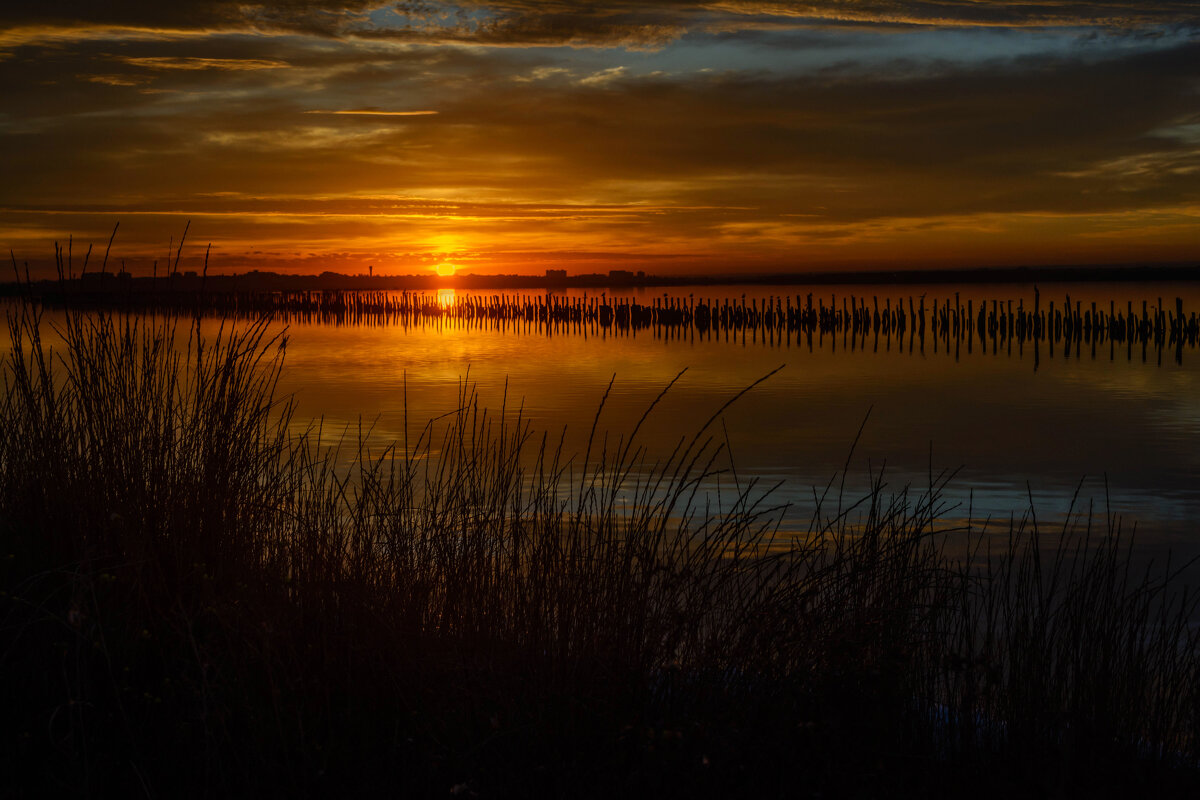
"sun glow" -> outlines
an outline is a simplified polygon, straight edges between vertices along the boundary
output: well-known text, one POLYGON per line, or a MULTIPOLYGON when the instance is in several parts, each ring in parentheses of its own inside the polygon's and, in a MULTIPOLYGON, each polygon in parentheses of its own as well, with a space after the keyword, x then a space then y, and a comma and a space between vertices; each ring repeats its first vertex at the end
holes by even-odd
POLYGON ((436 272, 439 277, 450 277, 455 276, 456 268, 452 263, 446 262, 436 265, 436 272))

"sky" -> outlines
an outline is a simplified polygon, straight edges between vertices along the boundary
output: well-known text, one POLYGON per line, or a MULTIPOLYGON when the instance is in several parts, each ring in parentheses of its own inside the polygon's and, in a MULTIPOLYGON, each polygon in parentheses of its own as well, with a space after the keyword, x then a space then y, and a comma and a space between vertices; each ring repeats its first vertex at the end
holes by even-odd
POLYGON ((1200 2, 1139 1, 870 0, 647 2, 285 0, 279 3, 50 0, 4 5, 0 13, 0 242, 36 273, 49 270, 55 242, 70 243, 77 267, 89 243, 97 260, 119 222, 110 260, 140 275, 164 269, 189 224, 180 268, 196 268, 211 243, 211 271, 428 273, 435 270, 486 273, 643 269, 654 274, 753 273, 839 269, 1200 261, 1200 2))

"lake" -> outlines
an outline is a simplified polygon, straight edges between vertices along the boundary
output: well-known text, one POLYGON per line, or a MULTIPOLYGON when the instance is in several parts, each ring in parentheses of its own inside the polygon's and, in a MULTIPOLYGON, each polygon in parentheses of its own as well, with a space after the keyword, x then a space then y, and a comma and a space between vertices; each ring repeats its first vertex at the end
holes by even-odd
MULTIPOLYGON (((417 325, 291 322, 282 390, 296 395, 300 424, 321 416, 327 435, 365 423, 375 444, 404 440, 406 420, 412 439, 426 421, 455 408, 464 383, 469 383, 489 409, 520 413, 535 431, 565 432, 568 452, 582 453, 602 398, 613 381, 596 429, 611 439, 630 432, 638 419, 676 375, 683 373, 638 434, 652 459, 664 457, 681 437, 689 437, 729 399, 778 367, 778 371, 727 410, 713 431, 728 440, 738 480, 778 486, 772 498, 788 505, 785 528, 807 528, 815 497, 847 463, 847 496, 862 494, 881 470, 890 489, 924 489, 943 470, 955 472, 943 496, 953 508, 947 519, 1007 520, 1034 508, 1039 520, 1057 523, 1070 508, 1086 511, 1092 503, 1101 521, 1106 508, 1137 524, 1143 546, 1190 552, 1200 514, 1200 352, 1185 347, 1178 362, 1172 349, 1117 343, 951 339, 867 336, 851 345, 843 336, 764 336, 761 332, 627 331, 595 326, 481 325, 449 320, 417 325)), ((810 291, 836 308, 850 295, 899 302, 924 295, 927 308, 961 294, 961 304, 1011 300, 1033 308, 1034 286, 822 286, 810 291)), ((1178 296, 1189 313, 1200 307, 1200 288, 1193 285, 1074 285, 1040 285, 1042 309, 1050 302, 1140 308, 1143 301, 1172 308, 1178 296)), ((672 287, 669 297, 757 303, 786 296, 799 306, 810 290, 794 287, 672 287)), ((617 289, 605 297, 647 304, 664 295, 662 290, 617 289)), ((444 290, 424 298, 445 305, 468 302, 471 292, 444 290)), ((556 292, 559 301, 597 299, 601 291, 556 292)), ((510 295, 511 299, 547 297, 543 291, 510 295)), ((479 292, 476 301, 501 293, 479 292)))
MULTIPOLYGON (((651 463, 694 434, 730 399, 773 372, 724 412, 709 431, 728 444, 727 471, 705 487, 714 492, 753 480, 772 489, 771 502, 787 505, 781 524, 791 530, 808 528, 819 495, 845 469, 846 497, 855 500, 881 475, 890 491, 924 490, 942 474, 953 473, 944 491, 946 523, 994 521, 998 531, 1033 508, 1040 522, 1060 523, 1069 510, 1117 513, 1140 530, 1142 548, 1198 552, 1195 520, 1200 519, 1200 354, 1193 345, 1155 347, 1098 337, 1030 340, 928 331, 923 339, 913 329, 849 333, 701 330, 694 326, 628 327, 581 324, 494 323, 426 316, 414 324, 338 324, 300 319, 272 323, 272 332, 287 331, 288 343, 280 391, 296 396, 298 430, 319 417, 327 440, 344 432, 355 438, 360 421, 375 447, 415 438, 426 422, 456 408, 465 385, 477 393, 482 406, 520 418, 582 458, 595 420, 597 445, 629 433, 666 386, 679 376, 637 435, 651 463)), ((873 306, 954 307, 1034 308, 1034 286, 925 286, 691 287, 514 293, 453 291, 394 296, 448 311, 482 303, 687 303, 807 306, 844 307, 847 299, 873 306)), ((1192 284, 1040 285, 1040 308, 1095 304, 1101 309, 1175 308, 1177 297, 1188 314, 1200 307, 1200 288, 1192 284)), ((203 328, 211 334, 223 323, 208 317, 203 328)))

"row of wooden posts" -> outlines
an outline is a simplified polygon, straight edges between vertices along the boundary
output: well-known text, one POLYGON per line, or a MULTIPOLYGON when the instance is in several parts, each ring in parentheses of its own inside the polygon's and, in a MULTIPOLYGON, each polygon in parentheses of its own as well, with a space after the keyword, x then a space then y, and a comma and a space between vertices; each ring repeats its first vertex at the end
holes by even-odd
POLYGON ((510 294, 469 294, 448 299, 435 293, 328 291, 206 293, 67 294, 43 297, 45 302, 87 306, 123 307, 146 311, 245 317, 268 314, 286 320, 348 324, 423 326, 451 323, 485 326, 520 324, 551 329, 574 327, 597 330, 753 334, 782 339, 790 335, 874 336, 951 341, 990 340, 1148 343, 1160 347, 1194 347, 1200 337, 1200 319, 1194 311, 1186 314, 1181 297, 1172 304, 1126 301, 1122 306, 1111 300, 1106 306, 1070 299, 1044 302, 1036 288, 1032 305, 1023 300, 961 299, 960 292, 944 299, 848 296, 784 295, 749 300, 662 296, 647 300, 619 297, 510 294))

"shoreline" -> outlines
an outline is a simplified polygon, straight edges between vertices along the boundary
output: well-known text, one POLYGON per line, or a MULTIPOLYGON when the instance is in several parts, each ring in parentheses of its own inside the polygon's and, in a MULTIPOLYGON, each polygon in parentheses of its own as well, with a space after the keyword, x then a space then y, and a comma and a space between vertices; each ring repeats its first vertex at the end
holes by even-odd
POLYGON ((824 271, 785 273, 662 276, 618 270, 609 273, 525 275, 488 274, 428 275, 368 275, 327 272, 312 276, 258 271, 204 276, 192 270, 153 277, 101 271, 34 281, 0 283, 0 296, 14 296, 31 290, 35 295, 62 290, 63 283, 90 293, 142 292, 241 291, 416 291, 442 289, 482 290, 497 289, 648 288, 695 286, 767 286, 997 284, 1070 283, 1171 283, 1200 281, 1200 263, 1163 265, 1035 266, 959 269, 824 271))

